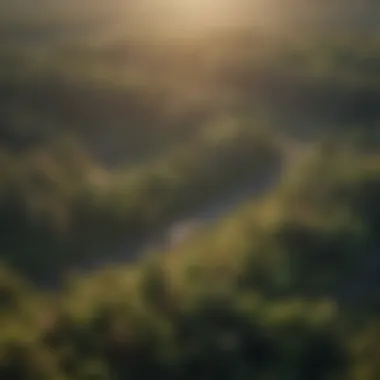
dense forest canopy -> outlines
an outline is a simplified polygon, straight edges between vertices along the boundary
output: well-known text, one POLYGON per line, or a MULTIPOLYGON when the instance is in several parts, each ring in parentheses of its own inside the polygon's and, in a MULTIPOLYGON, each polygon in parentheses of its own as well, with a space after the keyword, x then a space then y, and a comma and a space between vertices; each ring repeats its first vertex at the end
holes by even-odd
POLYGON ((380 6, 375 0, 287 1, 144 0, 137 3, 125 0, 96 1, 10 0, 0 2, 0 380, 118 380, 163 378, 173 380, 213 379, 224 380, 379 380, 378 358, 379 318, 380 138, 380 37, 378 29, 380 6))

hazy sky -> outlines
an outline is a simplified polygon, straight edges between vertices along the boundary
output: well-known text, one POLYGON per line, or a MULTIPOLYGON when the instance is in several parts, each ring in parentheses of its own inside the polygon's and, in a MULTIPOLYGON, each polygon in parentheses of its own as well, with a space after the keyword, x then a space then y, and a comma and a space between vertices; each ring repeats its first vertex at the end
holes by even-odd
POLYGON ((11 18, 7 16, 6 8, 12 14, 20 13, 25 17, 50 20, 70 18, 80 20, 111 16, 117 18, 117 23, 134 28, 138 26, 142 29, 160 32, 179 33, 201 31, 206 29, 223 25, 242 25, 263 26, 267 28, 278 28, 284 25, 288 28, 298 24, 294 20, 301 20, 303 26, 317 22, 325 17, 330 18, 333 23, 344 19, 357 18, 361 15, 365 20, 370 19, 378 20, 377 13, 374 17, 373 7, 368 5, 375 3, 368 0, 350 0, 350 5, 343 14, 341 8, 343 0, 254 0, 0 0, 0 16, 3 16, 3 20, 8 22, 11 18), (334 14, 334 4, 340 4, 339 12, 334 14))

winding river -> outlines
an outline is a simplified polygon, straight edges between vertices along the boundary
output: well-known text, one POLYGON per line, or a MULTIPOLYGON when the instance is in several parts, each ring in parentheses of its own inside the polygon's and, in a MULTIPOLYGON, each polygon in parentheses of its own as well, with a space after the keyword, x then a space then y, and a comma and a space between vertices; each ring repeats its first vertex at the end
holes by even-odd
MULTIPOLYGON (((299 155, 304 153, 304 149, 297 144, 290 143, 287 146, 282 163, 276 167, 271 169, 259 179, 255 176, 251 179, 247 179, 236 186, 233 191, 222 194, 216 194, 212 200, 189 213, 163 226, 160 230, 146 236, 138 241, 125 241, 120 248, 111 250, 108 254, 99 255, 95 258, 79 260, 71 267, 70 271, 77 274, 92 272, 104 268, 137 260, 152 249, 155 251, 164 251, 175 246, 192 237, 197 233, 226 217, 237 208, 246 202, 258 198, 273 189, 281 181, 284 171, 295 161, 299 159, 299 155)), ((55 279, 47 281, 49 289, 58 286, 55 279)))
POLYGON ((243 183, 240 183, 234 190, 227 193, 216 195, 212 200, 189 213, 165 225, 158 231, 149 235, 137 242, 126 241, 119 249, 113 250, 110 254, 98 256, 96 259, 86 260, 76 263, 73 269, 74 272, 78 273, 91 271, 102 268, 136 260, 152 248, 156 251, 164 251, 165 249, 172 248, 185 240, 189 239, 196 233, 227 216, 239 206, 252 199, 252 200, 263 195, 275 187, 281 178, 285 164, 269 172, 259 180, 256 177, 252 180, 247 180, 243 183))

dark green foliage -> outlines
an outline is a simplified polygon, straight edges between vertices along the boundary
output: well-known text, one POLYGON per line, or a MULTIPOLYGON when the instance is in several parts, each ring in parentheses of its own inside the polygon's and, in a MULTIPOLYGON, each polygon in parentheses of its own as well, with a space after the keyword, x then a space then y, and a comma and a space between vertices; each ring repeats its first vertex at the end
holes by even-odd
MULTIPOLYGON (((282 158, 281 145, 268 134, 254 131, 252 126, 236 125, 231 130, 232 134, 222 141, 216 136, 202 137, 170 152, 156 162, 120 171, 107 173, 91 161, 77 145, 71 142, 50 143, 48 147, 35 148, 24 153, 3 152, 3 174, 0 192, 0 228, 3 256, 6 262, 37 278, 54 278, 58 272, 64 273, 69 266, 94 258, 107 249, 113 250, 126 240, 139 243, 158 230, 162 225, 203 205, 218 194, 223 195, 232 190, 234 186, 269 176, 280 168, 282 158)), ((211 131, 218 131, 218 123, 211 131)))
POLYGON ((274 37, 245 30, 230 30, 188 40, 173 38, 169 45, 152 38, 111 35, 109 43, 86 34, 114 16, 101 5, 85 4, 77 19, 62 13, 59 23, 53 16, 56 3, 50 2, 44 14, 34 15, 30 7, 13 20, 17 13, 17 5, 0 6, 8 16, 0 28, 0 104, 0 246, 2 266, 0 270, 0 380, 194 380, 379 380, 379 245, 380 211, 379 104, 380 44, 374 32, 378 7, 373 1, 331 1, 327 4, 294 1, 298 16, 278 6, 284 17, 274 37), (131 258, 125 243, 136 253, 175 221, 196 214, 213 201, 243 187, 279 177, 293 157, 296 162, 279 186, 257 202, 244 202, 243 207, 198 235, 151 258, 138 257, 135 262, 67 278, 69 268, 94 264, 108 253, 111 262, 121 246, 124 261, 131 258), (293 136, 311 139, 327 133, 329 137, 321 144, 306 143, 310 153, 293 136), (46 287, 65 277, 65 286, 49 295, 46 287), (45 291, 35 289, 15 272, 45 285, 45 291))
POLYGON ((371 344, 369 334, 361 329, 376 315, 374 302, 362 302, 363 313, 355 314, 352 310, 354 299, 349 302, 342 300, 340 293, 366 257, 371 258, 363 249, 376 243, 377 207, 374 197, 369 208, 366 202, 375 193, 379 175, 378 156, 336 148, 334 155, 324 147, 296 171, 285 178, 282 186, 259 205, 252 205, 216 228, 215 232, 196 242, 132 267, 111 270, 71 283, 70 287, 58 294, 56 303, 48 302, 21 283, 11 273, 4 271, 0 279, 1 318, 4 329, 0 335, 0 373, 4 378, 29 379, 149 379, 153 377, 172 379, 294 379, 360 379, 364 372, 369 380, 376 379, 377 363, 364 356, 360 348, 362 344, 371 344))

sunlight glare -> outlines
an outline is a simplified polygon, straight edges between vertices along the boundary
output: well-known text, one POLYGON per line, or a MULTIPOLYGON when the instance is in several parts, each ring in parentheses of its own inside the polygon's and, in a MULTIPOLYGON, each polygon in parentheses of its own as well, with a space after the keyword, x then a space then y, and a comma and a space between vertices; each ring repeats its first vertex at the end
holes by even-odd
POLYGON ((234 21, 236 10, 236 2, 232 0, 164 0, 158 1, 146 0, 139 4, 141 14, 145 15, 145 20, 149 22, 150 28, 155 26, 161 29, 177 33, 186 32, 196 32, 198 31, 226 25, 234 21))

